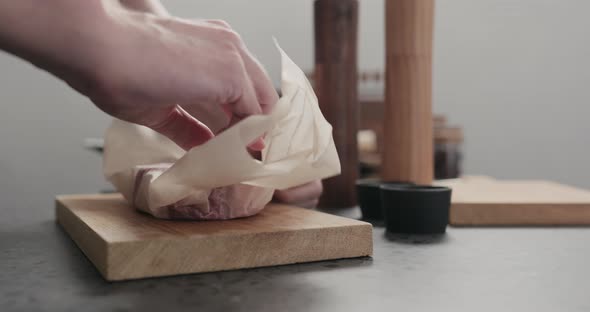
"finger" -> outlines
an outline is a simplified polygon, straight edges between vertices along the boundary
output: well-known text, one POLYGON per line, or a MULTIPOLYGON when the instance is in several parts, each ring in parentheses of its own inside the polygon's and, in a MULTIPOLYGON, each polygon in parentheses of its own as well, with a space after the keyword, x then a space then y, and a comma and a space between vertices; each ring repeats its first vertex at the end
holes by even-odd
POLYGON ((290 204, 308 202, 318 199, 322 193, 323 189, 320 179, 312 182, 291 188, 283 190, 276 190, 274 196, 278 201, 285 203, 292 203, 290 204))
POLYGON ((266 146, 266 145, 263 138, 261 136, 254 141, 248 145, 248 148, 253 150, 254 151, 263 151, 266 146))
POLYGON ((261 65, 251 54, 240 37, 226 22, 219 20, 189 20, 175 19, 172 21, 166 20, 165 27, 184 33, 191 35, 207 36, 212 40, 226 40, 231 43, 239 52, 241 70, 242 74, 234 82, 236 85, 231 88, 237 90, 235 99, 231 100, 228 104, 230 112, 240 120, 251 115, 269 113, 278 100, 278 95, 268 75, 261 65), (216 29, 219 31, 204 31, 203 26, 210 29, 216 29))
POLYGON ((229 117, 238 121, 251 115, 262 114, 261 106, 257 95, 257 91, 254 87, 254 83, 248 70, 251 66, 251 60, 244 58, 243 51, 245 49, 244 44, 240 37, 237 33, 230 29, 228 24, 222 21, 217 20, 209 21, 194 21, 177 19, 172 23, 167 26, 192 35, 196 34, 202 36, 211 36, 211 40, 226 40, 239 50, 239 64, 235 64, 241 67, 238 74, 234 75, 233 85, 231 89, 236 91, 234 95, 235 98, 230 98, 228 102, 223 105, 224 109, 229 117), (204 25, 208 25, 209 28, 215 28, 222 31, 212 32, 194 33, 204 25))
POLYGON ((167 137, 182 148, 188 150, 196 146, 203 144, 214 136, 213 132, 205 125, 190 115, 179 106, 175 106, 161 122, 153 125, 148 125, 149 127, 167 137))
POLYGON ((216 105, 201 105, 201 103, 196 103, 188 105, 182 104, 180 105, 187 113, 196 118, 201 122, 205 124, 215 134, 219 133, 226 128, 230 120, 226 113, 222 110, 220 106, 216 105))
POLYGON ((261 107, 258 101, 252 82, 248 76, 246 72, 245 66, 242 61, 243 71, 243 76, 239 83, 236 87, 241 89, 239 93, 237 94, 237 98, 230 100, 230 102, 225 105, 229 109, 232 114, 232 116, 239 120, 251 115, 256 115, 262 113, 261 107))
MULTIPOLYGON (((269 113, 272 109, 278 100, 278 94, 268 74, 264 68, 242 42, 239 46, 246 70, 253 85, 255 92, 263 113, 269 113)), ((209 24, 226 29, 232 29, 230 24, 225 21, 212 19, 214 20, 204 20, 209 24)))
MULTIPOLYGON (((168 26, 181 31, 191 33, 195 31, 195 26, 206 24, 225 32, 210 32, 209 35, 219 36, 223 33, 223 36, 215 39, 220 39, 229 40, 236 48, 239 52, 239 65, 241 68, 239 77, 232 82, 233 86, 230 90, 235 90, 234 98, 230 98, 228 102, 221 105, 224 111, 230 119, 229 127, 230 126, 249 116, 269 112, 271 107, 278 101, 278 96, 268 77, 262 68, 247 51, 243 42, 237 33, 231 30, 228 24, 222 21, 190 21, 178 20, 168 26)), ((259 151, 265 147, 263 138, 259 138, 248 144, 248 148, 259 151)))
POLYGON ((245 46, 242 46, 241 52, 245 67, 250 79, 252 82, 254 90, 260 106, 263 113, 267 114, 271 112, 274 106, 278 102, 279 96, 268 74, 263 67, 253 55, 249 52, 245 46))
MULTIPOLYGON (((267 114, 271 112, 278 99, 278 95, 268 75, 265 70, 243 45, 240 49, 245 68, 254 91, 255 96, 257 100, 257 104, 260 108, 262 113, 267 114)), ((251 143, 248 147, 251 149, 259 151, 264 149, 265 145, 263 136, 251 143)))
MULTIPOLYGON (((243 45, 242 54, 242 58, 255 92, 258 103, 261 109, 262 113, 267 114, 271 112, 278 100, 278 95, 268 75, 262 66, 243 45)), ((250 148, 256 150, 262 150, 265 146, 263 137, 257 139, 256 141, 249 145, 250 148)))

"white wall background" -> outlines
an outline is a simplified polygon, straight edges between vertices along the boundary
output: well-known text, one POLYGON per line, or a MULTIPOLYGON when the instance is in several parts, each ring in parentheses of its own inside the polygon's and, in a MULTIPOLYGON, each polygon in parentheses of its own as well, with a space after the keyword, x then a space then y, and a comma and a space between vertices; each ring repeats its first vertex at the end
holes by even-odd
MULTIPOLYGON (((446 114, 452 122, 463 126, 466 134, 464 166, 468 174, 487 174, 503 178, 546 178, 590 188, 590 142, 587 137, 590 132, 590 20, 586 17, 590 9, 590 0, 437 0, 435 37, 434 100, 435 111, 446 114)), ((100 172, 100 158, 82 149, 83 137, 101 136, 109 120, 85 99, 54 78, 13 57, 0 53, 0 191, 2 208, 10 211, 11 202, 19 198, 33 206, 50 204, 54 194, 95 191, 105 185, 100 172)), ((253 1, 219 0, 186 1, 169 0, 164 2, 173 13, 185 17, 222 18, 239 31, 250 48, 266 66, 274 79, 278 80, 279 64, 278 55, 272 45, 271 36, 276 36, 283 47, 304 70, 311 70, 313 65, 312 0, 259 0, 253 1)), ((359 65, 361 69, 382 69, 384 61, 383 26, 383 0, 361 0, 359 47, 359 65)))

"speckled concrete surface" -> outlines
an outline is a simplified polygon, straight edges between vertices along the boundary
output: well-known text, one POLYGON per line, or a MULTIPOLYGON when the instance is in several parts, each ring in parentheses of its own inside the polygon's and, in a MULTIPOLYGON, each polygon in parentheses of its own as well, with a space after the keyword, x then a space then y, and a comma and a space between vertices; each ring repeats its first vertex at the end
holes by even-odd
MULTIPOLYGON (((590 311, 590 228, 479 228, 451 228, 444 237, 385 236, 382 227, 376 225, 374 233, 375 252, 373 258, 350 259, 276 267, 110 283, 105 282, 83 254, 53 220, 34 220, 18 226, 11 226, 6 218, 0 218, 4 227, 0 227, 0 306, 2 311, 279 311, 369 311, 373 310, 416 311, 590 311)), ((355 217, 359 212, 351 210, 339 213, 355 217)))

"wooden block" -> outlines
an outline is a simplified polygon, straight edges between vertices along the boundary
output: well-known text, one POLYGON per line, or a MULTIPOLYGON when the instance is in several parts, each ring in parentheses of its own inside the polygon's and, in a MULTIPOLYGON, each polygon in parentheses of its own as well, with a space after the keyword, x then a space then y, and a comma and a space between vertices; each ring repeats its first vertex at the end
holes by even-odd
POLYGON ((161 220, 136 211, 118 194, 98 194, 94 195, 63 195, 56 198, 56 219, 106 279, 111 281, 170 275, 227 270, 366 256, 372 255, 372 226, 368 223, 301 208, 277 204, 271 204, 258 215, 247 218, 224 221, 177 221, 161 220))
POLYGON ((458 179, 437 182, 437 184, 449 186, 453 189, 452 204, 450 214, 450 224, 461 226, 475 226, 480 225, 489 226, 540 225, 590 225, 590 191, 580 189, 552 182, 536 180, 530 181, 503 181, 483 178, 458 179))

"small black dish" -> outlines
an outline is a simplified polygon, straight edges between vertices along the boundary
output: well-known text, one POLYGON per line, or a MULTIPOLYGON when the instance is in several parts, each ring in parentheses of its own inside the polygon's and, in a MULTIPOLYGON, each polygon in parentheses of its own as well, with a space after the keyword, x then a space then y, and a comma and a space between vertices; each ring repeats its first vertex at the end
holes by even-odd
POLYGON ((446 187, 419 185, 400 187, 388 185, 381 185, 381 201, 384 214, 386 228, 387 232, 394 233, 421 234, 440 234, 445 233, 449 218, 449 212, 451 200, 451 189, 446 187))
POLYGON ((381 201, 381 186, 384 185, 399 187, 411 186, 415 184, 408 182, 384 181, 376 179, 362 179, 356 181, 356 184, 358 201, 362 214, 362 218, 365 220, 383 220, 383 215, 381 201))

